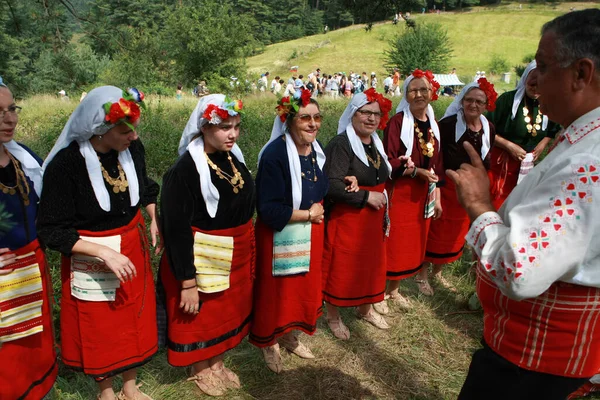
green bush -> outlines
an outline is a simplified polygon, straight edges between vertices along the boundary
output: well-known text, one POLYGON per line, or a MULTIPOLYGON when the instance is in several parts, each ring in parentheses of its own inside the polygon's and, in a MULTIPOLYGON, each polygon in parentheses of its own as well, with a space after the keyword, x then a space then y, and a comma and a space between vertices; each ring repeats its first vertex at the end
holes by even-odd
POLYGON ((510 67, 508 61, 502 56, 498 54, 493 54, 488 68, 491 74, 499 74, 510 71, 510 67))

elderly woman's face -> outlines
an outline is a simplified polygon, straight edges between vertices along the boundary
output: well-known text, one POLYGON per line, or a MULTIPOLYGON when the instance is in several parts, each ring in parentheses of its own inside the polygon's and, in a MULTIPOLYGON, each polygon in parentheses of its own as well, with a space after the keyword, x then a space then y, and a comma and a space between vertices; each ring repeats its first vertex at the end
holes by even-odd
POLYGON ((128 148, 132 142, 138 139, 138 135, 136 129, 140 121, 139 119, 134 123, 132 124, 134 129, 123 123, 121 123, 112 128, 103 135, 102 134, 102 139, 97 142, 101 147, 100 150, 106 152, 110 150, 115 150, 119 152, 124 151, 128 148))
POLYGON ((315 141, 321 124, 321 116, 320 111, 317 105, 310 102, 306 107, 300 107, 298 112, 293 119, 289 127, 290 133, 296 145, 300 146, 304 145, 308 145, 315 141))
POLYGON ((18 116, 15 111, 16 104, 15 103, 12 94, 8 88, 4 87, 0 87, 0 113, 4 114, 2 119, 0 121, 0 143, 8 143, 13 139, 16 126, 18 122, 18 116))
POLYGON ((487 103, 487 97, 485 93, 481 89, 477 88, 473 88, 467 92, 462 100, 462 105, 464 114, 466 120, 471 120, 478 119, 485 110, 487 103))
POLYGON ((406 99, 410 106, 411 111, 421 111, 425 109, 430 102, 432 97, 431 86, 426 78, 414 78, 409 84, 407 88, 406 99))
POLYGON ((536 94, 537 82, 538 71, 537 68, 536 68, 529 72, 527 79, 525 87, 526 93, 528 97, 532 99, 536 99, 537 98, 536 94))
POLYGON ((209 154, 218 151, 230 151, 236 142, 240 134, 241 118, 240 114, 235 116, 230 116, 219 124, 215 125, 207 123, 202 128, 205 150, 209 154))
POLYGON ((363 106, 356 111, 352 118, 352 125, 357 135, 363 137, 369 137, 377 128, 381 119, 381 113, 379 104, 376 101, 363 106))

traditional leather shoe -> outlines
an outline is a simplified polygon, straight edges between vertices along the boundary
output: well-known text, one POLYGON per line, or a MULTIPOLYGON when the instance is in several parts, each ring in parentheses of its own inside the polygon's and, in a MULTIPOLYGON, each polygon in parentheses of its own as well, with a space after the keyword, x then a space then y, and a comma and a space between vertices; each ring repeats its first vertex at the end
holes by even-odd
POLYGON ((304 359, 314 359, 315 357, 309 348, 298 340, 296 337, 294 340, 290 340, 282 336, 279 340, 280 345, 290 352, 304 359))
POLYGON ((193 376, 187 379, 187 381, 193 381, 198 388, 204 393, 210 396, 216 397, 221 396, 225 394, 226 389, 223 385, 222 381, 211 371, 211 372, 193 375, 193 376))
POLYGON ((373 309, 374 307, 375 311, 382 315, 385 315, 389 314, 390 311, 386 300, 385 299, 380 302, 376 303, 373 304, 373 309))
POLYGON ((220 379, 226 387, 234 389, 241 389, 241 384, 238 375, 226 367, 222 367, 221 369, 215 370, 212 371, 214 375, 220 379))
POLYGON ((385 296, 385 297, 391 300, 402 309, 404 310, 408 310, 412 308, 412 304, 408 298, 399 293, 393 293, 385 296))
POLYGON ((338 318, 332 319, 327 318, 327 323, 330 329, 336 338, 343 340, 348 340, 350 337, 350 332, 346 325, 345 325, 342 320, 338 315, 338 318))
POLYGON ((433 296, 434 294, 433 288, 431 286, 428 280, 415 279, 416 284, 417 283, 419 290, 423 295, 428 296, 433 296))
POLYGON ((379 314, 373 310, 371 310, 365 315, 361 314, 357 309, 357 315, 359 318, 364 320, 368 322, 374 326, 382 330, 389 329, 389 326, 383 317, 379 314))
POLYGON ((261 349, 266 363, 268 368, 272 371, 278 374, 283 370, 283 366, 278 343, 261 349))
POLYGON ((137 386, 138 390, 134 396, 134 397, 127 397, 122 389, 117 395, 117 399, 120 400, 153 400, 152 398, 139 390, 139 389, 142 385, 143 384, 138 384, 137 386))

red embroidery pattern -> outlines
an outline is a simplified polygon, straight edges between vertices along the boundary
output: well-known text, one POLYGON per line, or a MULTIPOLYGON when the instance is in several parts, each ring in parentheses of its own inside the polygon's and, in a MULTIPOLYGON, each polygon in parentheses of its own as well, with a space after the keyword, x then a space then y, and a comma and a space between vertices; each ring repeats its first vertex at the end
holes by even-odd
POLYGON ((572 124, 565 133, 565 135, 571 144, 574 144, 593 131, 600 128, 600 117, 593 121, 592 121, 585 125, 579 127, 572 124))

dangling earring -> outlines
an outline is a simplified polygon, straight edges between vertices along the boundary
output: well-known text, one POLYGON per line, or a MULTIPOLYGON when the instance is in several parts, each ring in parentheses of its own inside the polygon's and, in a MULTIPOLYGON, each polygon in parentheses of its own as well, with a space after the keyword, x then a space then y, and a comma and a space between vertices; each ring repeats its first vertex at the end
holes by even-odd
POLYGON ((101 141, 102 141, 103 137, 103 135, 98 135, 98 140, 101 141))

